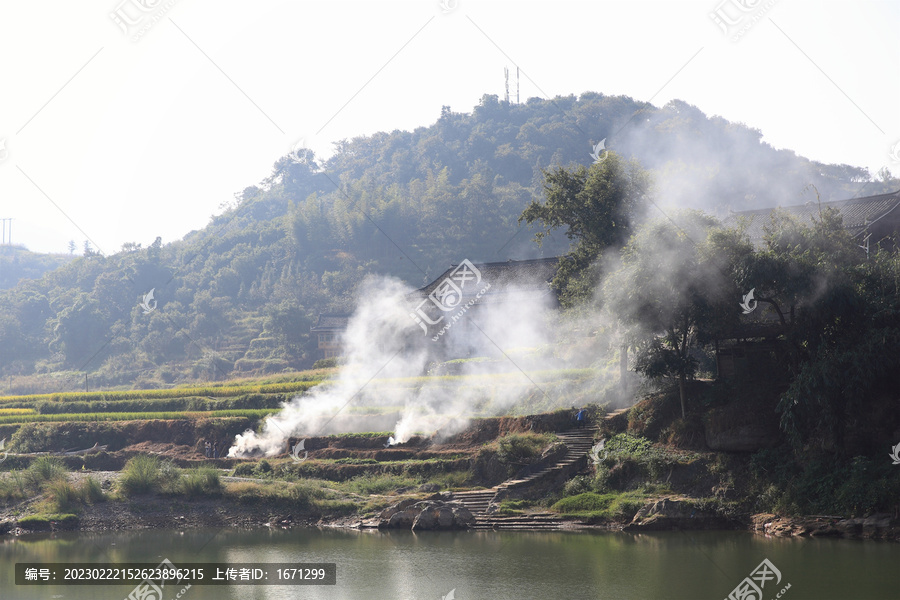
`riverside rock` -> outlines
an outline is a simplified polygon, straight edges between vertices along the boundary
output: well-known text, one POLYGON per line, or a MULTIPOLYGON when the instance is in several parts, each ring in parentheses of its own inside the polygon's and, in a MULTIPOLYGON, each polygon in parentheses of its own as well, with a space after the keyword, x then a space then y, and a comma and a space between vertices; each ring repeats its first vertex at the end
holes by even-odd
POLYGON ((439 500, 426 500, 420 501, 406 500, 387 508, 379 515, 378 528, 409 529, 417 531, 438 530, 453 530, 468 529, 475 521, 474 515, 466 507, 459 503, 439 500))
POLYGON ((635 515, 631 523, 623 528, 624 531, 641 531, 720 529, 732 529, 736 524, 728 519, 707 511, 698 510, 691 502, 666 498, 661 500, 649 503, 640 509, 635 515))

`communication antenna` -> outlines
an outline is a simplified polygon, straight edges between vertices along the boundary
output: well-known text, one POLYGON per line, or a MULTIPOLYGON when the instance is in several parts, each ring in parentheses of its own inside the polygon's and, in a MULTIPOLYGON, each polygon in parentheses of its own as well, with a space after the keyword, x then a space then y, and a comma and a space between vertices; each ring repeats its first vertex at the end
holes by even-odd
POLYGON ((518 104, 520 103, 519 94, 519 88, 520 90, 519 81, 519 68, 517 65, 516 84, 516 103, 518 104))
POLYGON ((505 101, 508 105, 509 101, 509 71, 507 67, 504 67, 505 90, 505 101))
POLYGON ((0 221, 2 221, 2 245, 11 245, 11 228, 12 218, 2 218, 0 221))

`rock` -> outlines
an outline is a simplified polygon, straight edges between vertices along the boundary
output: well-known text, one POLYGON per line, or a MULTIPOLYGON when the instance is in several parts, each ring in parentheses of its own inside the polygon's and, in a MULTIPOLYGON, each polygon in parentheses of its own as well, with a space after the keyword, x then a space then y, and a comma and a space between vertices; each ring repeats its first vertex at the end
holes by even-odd
POLYGON ((636 513, 631 523, 623 528, 624 531, 643 531, 716 529, 731 529, 736 525, 728 519, 707 511, 697 510, 695 506, 689 502, 665 498, 658 501, 647 504, 636 513))
POLYGON ((418 515, 418 511, 411 509, 397 512, 390 517, 386 524, 382 525, 383 520, 379 523, 379 527, 384 527, 406 529, 411 529, 418 515))
POLYGON ((417 531, 436 530, 449 530, 466 529, 476 522, 474 516, 469 510, 459 503, 440 500, 427 500, 421 501, 407 500, 387 508, 382 512, 377 524, 378 528, 388 528, 409 529, 417 531))
POLYGON ((437 527, 444 530, 453 528, 455 517, 451 508, 444 506, 437 509, 437 527))
POLYGON ((438 528, 438 521, 437 516, 440 511, 429 507, 422 510, 418 515, 412 525, 412 530, 416 531, 429 530, 434 530, 438 528))
POLYGON ((380 519, 388 520, 395 514, 406 509, 416 503, 416 500, 412 499, 408 499, 400 502, 385 509, 382 512, 379 516, 380 519))

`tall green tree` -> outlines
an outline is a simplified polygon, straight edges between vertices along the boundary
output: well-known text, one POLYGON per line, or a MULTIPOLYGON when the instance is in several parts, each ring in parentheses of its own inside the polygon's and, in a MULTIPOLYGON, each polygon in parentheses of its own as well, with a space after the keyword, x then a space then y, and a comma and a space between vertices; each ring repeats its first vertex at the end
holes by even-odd
POLYGON ((535 240, 540 244, 554 230, 564 228, 566 235, 572 243, 572 248, 561 265, 553 283, 564 305, 571 306, 590 297, 598 282, 600 273, 598 260, 609 247, 621 247, 631 232, 635 216, 643 206, 651 185, 650 176, 635 160, 628 161, 609 151, 604 159, 588 167, 580 166, 569 168, 557 167, 544 172, 544 202, 532 201, 524 210, 519 220, 531 225, 539 221, 544 229, 535 233, 535 240))
POLYGON ((709 233, 717 223, 713 218, 695 211, 684 211, 671 218, 649 223, 638 230, 621 252, 621 266, 605 280, 603 288, 603 304, 625 326, 630 344, 637 349, 635 370, 652 379, 672 378, 677 382, 681 404, 682 416, 686 415, 686 381, 694 377, 698 363, 691 350, 709 340, 709 325, 722 319, 715 314, 728 310, 728 280, 716 256, 706 250, 709 233))

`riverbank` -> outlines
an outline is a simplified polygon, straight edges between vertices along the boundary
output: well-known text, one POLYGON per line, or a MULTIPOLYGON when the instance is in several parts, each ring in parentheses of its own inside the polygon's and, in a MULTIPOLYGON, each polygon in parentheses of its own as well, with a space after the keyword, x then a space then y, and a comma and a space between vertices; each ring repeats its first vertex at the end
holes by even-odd
POLYGON ((797 501, 803 488, 782 483, 786 449, 768 448, 756 452, 710 451, 706 424, 698 419, 679 420, 676 396, 650 397, 626 412, 589 406, 591 427, 572 429, 571 411, 473 420, 466 429, 449 438, 415 437, 402 444, 388 444, 388 433, 359 433, 286 440, 286 450, 302 446, 303 456, 286 453, 271 458, 206 459, 200 439, 191 445, 159 440, 138 442, 116 451, 91 453, 80 456, 8 455, 0 479, 5 505, 0 512, 0 534, 71 529, 80 531, 169 530, 202 527, 318 527, 366 529, 377 527, 384 510, 405 500, 459 501, 475 515, 474 529, 525 530, 601 529, 634 532, 703 530, 710 531, 743 530, 769 536, 822 537, 900 541, 899 515, 882 512, 895 501, 861 502, 826 505, 797 501), (794 516, 810 510, 835 510, 828 515, 794 516))
MULTIPOLYGON (((100 532, 108 531, 161 530, 179 531, 203 528, 237 528, 244 529, 312 527, 365 530, 378 530, 378 514, 327 514, 291 509, 285 506, 249 505, 225 501, 221 498, 188 500, 176 498, 154 496, 125 500, 109 500, 84 507, 74 518, 64 519, 59 515, 48 515, 46 520, 29 519, 34 513, 25 504, 0 512, 0 536, 16 536, 35 532, 56 531, 100 532), (19 516, 11 515, 17 510, 24 512, 19 516)), ((878 514, 863 518, 843 518, 836 516, 809 516, 787 517, 764 513, 742 517, 723 526, 723 522, 708 515, 694 513, 693 517, 677 513, 677 509, 657 512, 651 523, 640 524, 647 517, 601 521, 558 516, 555 531, 593 530, 639 532, 662 531, 724 531, 744 530, 768 537, 826 537, 846 539, 900 542, 900 528, 890 514, 878 514)), ((393 501, 435 498, 441 495, 416 494, 418 495, 384 497, 393 501)), ((649 511, 655 505, 679 502, 661 498, 641 510, 649 511)))

